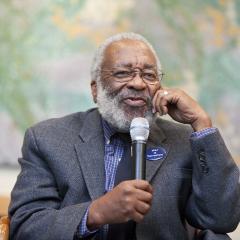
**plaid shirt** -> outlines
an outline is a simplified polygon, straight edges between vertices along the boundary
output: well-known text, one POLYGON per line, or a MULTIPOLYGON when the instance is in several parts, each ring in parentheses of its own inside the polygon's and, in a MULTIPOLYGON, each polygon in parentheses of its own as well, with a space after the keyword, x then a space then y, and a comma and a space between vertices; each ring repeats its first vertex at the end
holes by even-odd
MULTIPOLYGON (((104 135, 105 156, 104 154, 105 172, 106 177, 105 186, 105 191, 107 192, 113 189, 114 185, 114 182, 116 174, 117 167, 123 156, 124 150, 124 146, 123 141, 113 135, 117 132, 115 130, 110 127, 106 121, 102 120, 102 123, 104 135)), ((87 236, 95 233, 98 232, 100 240, 101 239, 106 239, 107 235, 108 227, 108 225, 105 225, 100 229, 93 231, 89 231, 86 222, 87 224, 88 208, 79 226, 79 231, 76 233, 79 238, 83 237, 87 237, 87 236)), ((212 133, 216 132, 216 128, 207 128, 203 130, 198 132, 194 132, 191 134, 191 138, 201 138, 212 133)))

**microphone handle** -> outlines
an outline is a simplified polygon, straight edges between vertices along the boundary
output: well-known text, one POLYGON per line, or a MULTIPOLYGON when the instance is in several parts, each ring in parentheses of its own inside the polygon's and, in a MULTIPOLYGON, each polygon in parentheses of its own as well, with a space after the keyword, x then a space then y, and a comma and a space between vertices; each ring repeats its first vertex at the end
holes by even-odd
POLYGON ((145 180, 146 178, 146 143, 143 141, 133 141, 132 146, 132 157, 134 164, 134 179, 138 179, 145 180))

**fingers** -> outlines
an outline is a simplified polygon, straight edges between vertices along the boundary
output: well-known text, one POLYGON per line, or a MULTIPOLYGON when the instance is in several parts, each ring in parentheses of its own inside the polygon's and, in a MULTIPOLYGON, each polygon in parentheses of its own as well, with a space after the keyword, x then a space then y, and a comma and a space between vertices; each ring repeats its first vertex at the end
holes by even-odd
POLYGON ((147 203, 151 203, 152 199, 153 189, 149 182, 142 180, 132 180, 128 181, 125 181, 120 184, 123 189, 124 195, 127 197, 132 196, 130 197, 134 196, 135 199, 139 201, 143 201, 147 203))
POLYGON ((102 225, 108 223, 108 224, 115 223, 125 222, 131 219, 137 222, 141 221, 144 217, 151 207, 152 198, 152 194, 153 190, 151 185, 147 181, 143 180, 127 180, 129 181, 124 181, 119 184, 111 191, 107 193, 103 196, 96 200, 91 206, 91 212, 93 216, 94 222, 90 226, 102 225), (100 215, 100 220, 98 219, 100 215))
POLYGON ((135 209, 132 215, 131 219, 132 219, 137 222, 138 222, 142 221, 145 215, 147 214, 151 207, 152 195, 150 193, 142 191, 143 190, 139 190, 137 191, 142 192, 137 196, 139 197, 137 201, 135 203, 135 209), (146 200, 147 197, 147 202, 146 200))
POLYGON ((138 201, 136 204, 135 208, 137 212, 138 212, 144 215, 150 210, 151 205, 141 201, 138 201))
POLYGON ((153 101, 153 113, 157 112, 161 115, 167 114, 168 110, 167 106, 168 102, 166 98, 164 97, 167 96, 169 93, 170 92, 166 90, 168 89, 162 89, 158 90, 154 96, 153 101))
POLYGON ((148 203, 151 203, 152 199, 152 193, 147 192, 142 190, 137 189, 136 192, 136 198, 141 201, 148 203))
POLYGON ((149 182, 142 180, 133 180, 132 183, 133 183, 135 188, 136 188, 134 192, 135 196, 135 200, 134 205, 135 209, 138 214, 132 216, 133 220, 134 220, 137 222, 141 221, 146 213, 150 210, 152 199, 153 197, 152 192, 153 194, 153 189, 149 182))
POLYGON ((127 181, 123 182, 126 191, 125 192, 125 201, 126 199, 124 206, 129 210, 128 208, 130 208, 129 212, 131 216, 130 219, 132 219, 138 222, 142 220, 144 216, 149 210, 151 206, 153 195, 152 196, 153 191, 152 186, 147 181, 143 180, 129 180, 131 181, 127 181), (133 187, 129 188, 129 185, 133 187))
POLYGON ((150 185, 148 181, 142 180, 132 180, 133 185, 135 188, 143 190, 148 192, 151 193, 153 192, 152 186, 150 185))
POLYGON ((153 99, 153 112, 159 112, 160 115, 164 115, 169 113, 169 104, 175 104, 177 103, 179 98, 179 94, 178 90, 174 89, 171 89, 165 88, 157 91, 153 99))
POLYGON ((131 219, 138 223, 142 221, 144 217, 144 215, 140 213, 135 211, 131 219))
POLYGON ((133 220, 137 222, 141 221, 149 210, 150 210, 151 206, 151 203, 147 203, 139 200, 138 199, 134 199, 128 198, 128 200, 124 206, 122 210, 123 210, 125 218, 124 217, 124 221, 133 220))

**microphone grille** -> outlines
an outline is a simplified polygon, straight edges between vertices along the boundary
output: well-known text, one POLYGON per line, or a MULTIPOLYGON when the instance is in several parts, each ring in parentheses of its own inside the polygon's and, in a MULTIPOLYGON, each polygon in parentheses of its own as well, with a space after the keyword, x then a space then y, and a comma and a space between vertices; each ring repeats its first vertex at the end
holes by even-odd
POLYGON ((138 117, 132 120, 130 127, 130 133, 132 141, 136 141, 140 140, 143 141, 147 141, 149 134, 149 123, 147 119, 146 118, 138 117))

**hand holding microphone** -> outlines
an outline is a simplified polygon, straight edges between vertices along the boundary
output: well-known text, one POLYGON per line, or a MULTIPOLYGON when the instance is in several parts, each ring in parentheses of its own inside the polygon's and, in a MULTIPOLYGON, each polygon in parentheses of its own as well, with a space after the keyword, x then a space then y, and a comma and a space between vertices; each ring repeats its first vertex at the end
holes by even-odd
POLYGON ((134 162, 135 167, 134 168, 135 175, 134 180, 123 181, 115 187, 112 190, 101 197, 93 201, 89 208, 89 213, 87 221, 87 225, 90 230, 96 229, 106 224, 122 223, 130 220, 134 220, 136 222, 140 222, 148 212, 151 206, 152 198, 152 187, 149 182, 145 181, 146 171, 146 143, 149 133, 149 125, 147 120, 143 118, 136 118, 132 120, 130 132, 132 140, 132 159, 134 162))

